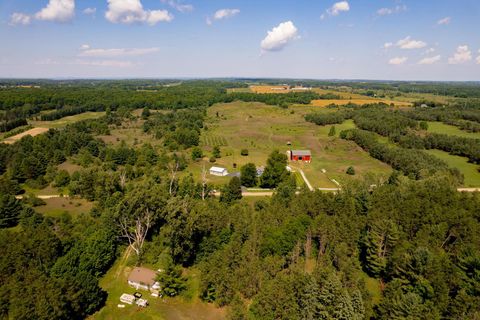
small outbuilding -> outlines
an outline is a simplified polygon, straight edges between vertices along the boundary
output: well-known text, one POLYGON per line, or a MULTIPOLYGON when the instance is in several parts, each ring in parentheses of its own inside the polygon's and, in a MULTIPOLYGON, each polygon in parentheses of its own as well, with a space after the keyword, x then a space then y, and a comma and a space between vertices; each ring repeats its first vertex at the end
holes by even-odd
POLYGON ((228 170, 225 168, 213 166, 213 167, 210 168, 209 172, 211 175, 220 176, 227 176, 228 174, 228 170))
POLYGON ((140 289, 145 290, 156 290, 160 288, 159 284, 156 280, 157 274, 154 270, 142 267, 135 267, 130 274, 128 278, 128 284, 138 290, 140 289))
POLYGON ((312 158, 310 150, 288 150, 287 152, 287 156, 290 161, 301 161, 305 162, 310 163, 312 158))

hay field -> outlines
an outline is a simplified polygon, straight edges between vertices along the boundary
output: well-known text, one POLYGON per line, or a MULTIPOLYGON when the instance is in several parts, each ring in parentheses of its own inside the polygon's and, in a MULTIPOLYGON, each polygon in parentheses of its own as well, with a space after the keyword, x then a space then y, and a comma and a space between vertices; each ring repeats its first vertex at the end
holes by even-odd
POLYGON ((367 104, 378 103, 393 104, 397 107, 409 107, 413 105, 409 102, 380 99, 373 98, 363 97, 362 98, 342 99, 328 99, 312 100, 311 105, 319 107, 323 107, 327 106, 331 104, 341 105, 345 105, 349 103, 352 103, 360 105, 367 104))
MULTIPOLYGON (((269 155, 275 148, 284 153, 289 149, 311 149, 314 160, 310 164, 292 163, 292 167, 303 169, 307 177, 314 187, 337 187, 330 179, 334 179, 341 182, 352 178, 344 173, 349 166, 354 166, 357 174, 354 178, 362 177, 368 172, 374 172, 382 174, 388 174, 392 171, 389 166, 371 157, 353 142, 342 140, 337 137, 328 137, 330 126, 319 126, 305 121, 303 115, 316 108, 311 106, 293 106, 288 109, 284 109, 259 103, 236 102, 225 104, 217 104, 208 109, 206 123, 209 129, 202 132, 202 142, 206 141, 205 137, 222 137, 227 141, 227 146, 221 147, 221 156, 214 165, 226 167, 230 173, 238 171, 241 166, 251 161, 258 166, 265 165, 269 155), (241 156, 239 151, 244 148, 249 150, 249 156, 241 156), (233 169, 233 163, 237 163, 237 170, 233 169), (321 172, 322 168, 327 171, 326 175, 321 172), (287 141, 291 142, 292 146, 287 146, 287 141), (215 117, 218 111, 219 117, 215 117)), ((190 165, 186 172, 193 174, 196 180, 200 178, 203 164, 207 169, 213 165, 206 160, 211 156, 212 146, 202 143, 202 147, 206 156, 204 161, 199 161, 190 165)), ((340 131, 354 126, 353 121, 348 121, 336 126, 337 136, 340 131)), ((225 183, 230 178, 208 176, 211 182, 218 184, 225 183)), ((324 113, 336 111, 324 109, 324 113)))
POLYGON ((32 129, 31 129, 11 137, 4 139, 4 141, 3 142, 7 144, 12 144, 19 140, 25 136, 29 135, 33 137, 34 136, 47 132, 49 129, 50 128, 41 127, 37 127, 32 129))

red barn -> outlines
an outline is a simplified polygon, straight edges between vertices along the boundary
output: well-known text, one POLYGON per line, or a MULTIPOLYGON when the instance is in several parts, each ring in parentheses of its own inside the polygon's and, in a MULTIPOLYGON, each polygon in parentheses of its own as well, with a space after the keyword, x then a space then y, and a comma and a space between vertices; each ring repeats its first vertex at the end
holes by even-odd
POLYGON ((307 163, 311 162, 311 154, 310 150, 291 150, 287 151, 287 156, 290 161, 300 161, 307 162, 307 163))

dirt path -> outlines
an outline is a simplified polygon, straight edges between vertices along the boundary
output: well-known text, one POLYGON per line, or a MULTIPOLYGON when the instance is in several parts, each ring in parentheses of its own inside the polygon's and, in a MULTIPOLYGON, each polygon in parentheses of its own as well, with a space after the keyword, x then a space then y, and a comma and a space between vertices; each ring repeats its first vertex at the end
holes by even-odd
POLYGON ((302 169, 298 168, 298 170, 300 173, 305 183, 309 189, 311 191, 315 190, 314 189, 308 180, 302 169))
MULTIPOLYGON (((37 198, 42 199, 47 199, 63 197, 68 198, 68 196, 54 195, 36 195, 37 198)), ((23 197, 23 195, 18 195, 14 197, 16 197, 16 199, 22 199, 23 197)))
POLYGON ((462 192, 480 192, 480 188, 458 188, 457 191, 462 192))

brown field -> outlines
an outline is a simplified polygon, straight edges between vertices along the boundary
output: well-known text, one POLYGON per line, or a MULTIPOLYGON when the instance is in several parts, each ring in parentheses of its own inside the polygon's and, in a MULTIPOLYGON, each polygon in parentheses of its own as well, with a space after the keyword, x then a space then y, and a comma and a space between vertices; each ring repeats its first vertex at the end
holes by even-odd
POLYGON ((19 134, 5 139, 3 142, 7 144, 12 144, 19 140, 23 137, 28 135, 35 136, 46 132, 49 130, 48 128, 38 127, 26 131, 19 134))
POLYGON ((411 106, 412 104, 408 102, 379 99, 362 97, 361 99, 357 98, 347 99, 332 99, 312 100, 311 105, 320 107, 324 107, 332 104, 341 105, 345 105, 349 103, 352 103, 360 105, 374 103, 380 103, 393 104, 398 107, 402 107, 411 106))
POLYGON ((287 93, 292 91, 288 89, 288 86, 272 85, 257 85, 253 86, 250 86, 250 90, 255 93, 287 93))

